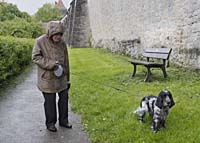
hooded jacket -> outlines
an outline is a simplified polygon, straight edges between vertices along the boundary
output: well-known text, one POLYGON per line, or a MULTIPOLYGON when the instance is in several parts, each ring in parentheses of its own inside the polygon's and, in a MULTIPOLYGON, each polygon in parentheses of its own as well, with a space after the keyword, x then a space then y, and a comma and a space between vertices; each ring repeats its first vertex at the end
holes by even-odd
POLYGON ((38 38, 37 39, 33 48, 32 55, 32 60, 38 67, 38 77, 37 85, 40 91, 48 93, 54 93, 59 92, 67 88, 69 80, 70 80, 69 71, 69 66, 68 53, 66 45, 63 40, 57 43, 53 42, 50 38, 55 34, 59 33, 63 33, 63 29, 62 24, 58 21, 52 21, 48 23, 47 28, 46 34, 43 35, 38 38), (56 63, 60 64, 63 67, 64 71, 62 76, 58 77, 54 75, 54 71, 55 65, 56 63))

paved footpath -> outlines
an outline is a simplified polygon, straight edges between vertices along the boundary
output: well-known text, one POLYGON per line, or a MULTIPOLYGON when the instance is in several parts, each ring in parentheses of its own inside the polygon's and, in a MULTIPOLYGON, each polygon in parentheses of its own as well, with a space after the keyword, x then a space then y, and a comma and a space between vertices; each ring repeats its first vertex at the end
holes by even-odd
POLYGON ((12 85, 4 91, 0 93, 0 143, 90 143, 88 136, 83 129, 80 118, 79 116, 70 111, 69 116, 70 121, 73 125, 73 129, 68 129, 60 127, 57 122, 56 126, 58 130, 56 133, 50 132, 46 129, 45 123, 45 119, 43 105, 44 100, 42 94, 38 90, 36 86, 36 66, 33 66, 31 71, 20 76, 15 85, 12 85))

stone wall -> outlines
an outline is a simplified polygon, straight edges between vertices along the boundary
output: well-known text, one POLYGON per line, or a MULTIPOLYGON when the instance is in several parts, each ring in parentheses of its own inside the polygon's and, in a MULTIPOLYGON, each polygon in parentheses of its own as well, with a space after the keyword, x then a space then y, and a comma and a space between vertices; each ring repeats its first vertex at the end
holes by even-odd
POLYGON ((89 47, 91 46, 90 42, 91 34, 90 26, 88 9, 87 0, 72 0, 70 7, 68 10, 68 15, 62 19, 62 21, 65 27, 64 39, 67 44, 72 47, 89 47))
POLYGON ((200 8, 200 0, 131 0, 88 0, 90 24, 92 35, 92 45, 95 47, 101 47, 110 49, 112 52, 121 53, 127 54, 133 57, 139 57, 141 53, 143 48, 148 47, 158 47, 163 46, 172 48, 173 50, 170 61, 177 65, 199 69, 200 69, 200 8))
POLYGON ((86 47, 90 46, 97 47, 106 48, 110 50, 114 53, 121 53, 129 55, 135 58, 139 58, 143 49, 147 47, 159 47, 164 46, 174 49, 170 58, 171 63, 184 67, 188 67, 198 69, 200 69, 200 0, 72 0, 71 6, 68 12, 67 20, 65 22, 66 27, 65 40, 70 46, 77 47, 86 47))

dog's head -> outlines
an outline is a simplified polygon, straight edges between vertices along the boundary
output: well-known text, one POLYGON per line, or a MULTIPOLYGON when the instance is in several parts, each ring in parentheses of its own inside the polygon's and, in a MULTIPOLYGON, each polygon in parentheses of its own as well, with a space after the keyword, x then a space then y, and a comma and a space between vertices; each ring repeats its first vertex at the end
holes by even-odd
POLYGON ((157 100, 155 104, 160 108, 164 108, 169 107, 170 108, 175 105, 175 103, 172 96, 171 92, 165 89, 166 90, 162 90, 159 94, 157 98, 157 100))

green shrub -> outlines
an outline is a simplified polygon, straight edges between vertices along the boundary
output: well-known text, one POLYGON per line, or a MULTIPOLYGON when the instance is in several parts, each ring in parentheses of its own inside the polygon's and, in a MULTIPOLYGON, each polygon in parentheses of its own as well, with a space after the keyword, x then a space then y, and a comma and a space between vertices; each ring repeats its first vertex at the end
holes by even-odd
POLYGON ((16 18, 17 19, 2 21, 4 22, 0 22, 0 35, 7 36, 11 36, 21 38, 34 38, 38 37, 44 33, 44 28, 38 24, 34 22, 28 22, 24 19, 16 18))
POLYGON ((0 35, 0 84, 4 81, 12 76, 16 75, 21 72, 23 68, 31 62, 31 54, 34 41, 33 39, 18 38, 8 37, 1 37, 0 35))
POLYGON ((44 27, 38 24, 38 22, 34 22, 32 18, 29 14, 25 12, 21 12, 17 7, 18 6, 8 3, 4 2, 0 2, 0 36, 11 36, 21 38, 34 38, 38 37, 44 33, 45 32, 44 27))
POLYGON ((48 22, 52 20, 61 20, 63 16, 61 10, 53 4, 49 3, 44 4, 41 8, 39 8, 37 12, 34 16, 34 19, 39 22, 41 21, 42 22, 48 22))
POLYGON ((13 3, 0 2, 0 21, 11 20, 17 18, 25 19, 25 20, 30 22, 32 18, 31 17, 27 12, 21 12, 16 5, 12 4, 13 3))

